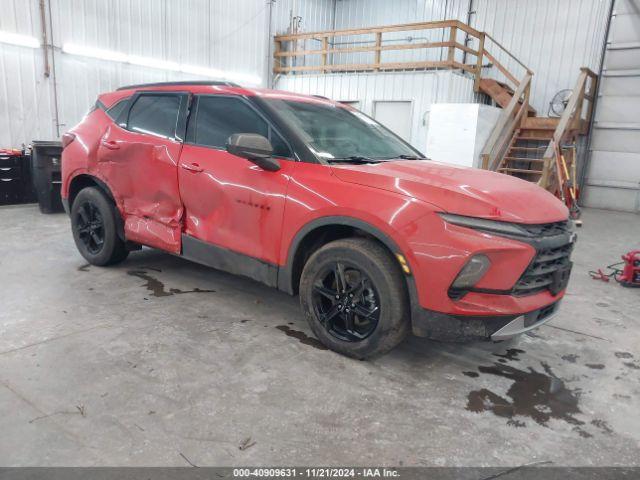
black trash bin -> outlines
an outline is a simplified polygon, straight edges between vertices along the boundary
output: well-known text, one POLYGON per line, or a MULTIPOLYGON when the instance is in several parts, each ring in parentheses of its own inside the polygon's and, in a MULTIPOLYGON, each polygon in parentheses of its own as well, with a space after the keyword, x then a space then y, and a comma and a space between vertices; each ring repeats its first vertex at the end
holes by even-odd
POLYGON ((54 141, 34 141, 31 146, 32 170, 32 178, 41 213, 53 213, 65 211, 61 200, 61 163, 62 143, 54 141))

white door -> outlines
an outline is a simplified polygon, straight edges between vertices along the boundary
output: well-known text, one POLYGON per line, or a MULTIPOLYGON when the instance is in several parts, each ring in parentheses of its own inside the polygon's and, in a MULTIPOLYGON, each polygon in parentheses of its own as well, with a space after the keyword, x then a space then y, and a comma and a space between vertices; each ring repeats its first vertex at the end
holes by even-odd
POLYGON ((411 123, 412 103, 409 101, 374 101, 374 118, 409 143, 411 140, 411 123))

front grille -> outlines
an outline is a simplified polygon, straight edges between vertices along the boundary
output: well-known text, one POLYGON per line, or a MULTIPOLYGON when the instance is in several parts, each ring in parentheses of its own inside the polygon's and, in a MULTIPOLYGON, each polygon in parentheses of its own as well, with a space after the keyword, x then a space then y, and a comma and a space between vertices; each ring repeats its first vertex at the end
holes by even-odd
POLYGON ((549 289, 552 293, 557 294, 558 282, 563 283, 563 279, 557 277, 563 274, 568 275, 568 269, 571 265, 570 257, 572 252, 573 246, 569 227, 567 222, 559 222, 551 224, 528 226, 527 230, 536 237, 532 243, 536 249, 536 255, 527 269, 513 288, 513 294, 518 296, 534 294, 549 289))
POLYGON ((531 236, 540 237, 546 237, 565 234, 571 230, 570 226, 568 221, 563 221, 561 222, 557 222, 544 224, 532 225, 528 225, 520 224, 531 236))

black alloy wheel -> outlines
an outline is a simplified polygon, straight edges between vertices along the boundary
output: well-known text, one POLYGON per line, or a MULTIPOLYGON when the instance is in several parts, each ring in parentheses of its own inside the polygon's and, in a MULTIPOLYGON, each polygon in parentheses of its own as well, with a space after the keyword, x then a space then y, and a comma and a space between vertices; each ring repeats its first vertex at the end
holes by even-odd
POLYGON ((327 332, 338 339, 349 342, 359 342, 370 336, 375 330, 378 324, 380 311, 380 303, 379 296, 369 277, 355 266, 342 262, 335 262, 319 272, 313 284, 313 306, 315 313, 327 332))
POLYGON ((325 346, 339 353, 355 358, 364 359, 385 353, 400 343, 410 331, 409 297, 404 277, 398 261, 384 245, 371 238, 351 237, 329 242, 316 250, 306 261, 300 278, 299 289, 301 307, 313 333, 325 346))
POLYGON ((105 230, 103 218, 97 206, 90 202, 85 200, 79 207, 76 214, 76 221, 78 236, 85 246, 88 252, 94 255, 98 254, 103 249, 105 238, 105 230))

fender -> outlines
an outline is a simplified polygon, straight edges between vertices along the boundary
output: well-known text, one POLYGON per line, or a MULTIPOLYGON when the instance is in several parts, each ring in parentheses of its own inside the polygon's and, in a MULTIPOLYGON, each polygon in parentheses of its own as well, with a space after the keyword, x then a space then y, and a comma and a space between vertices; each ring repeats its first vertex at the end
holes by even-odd
MULTIPOLYGON (((304 225, 295 235, 289 247, 286 264, 278 269, 277 284, 278 289, 291 295, 294 295, 293 279, 293 264, 296 254, 301 243, 307 234, 320 227, 331 225, 342 225, 356 228, 369 234, 385 245, 394 254, 400 253, 409 262, 408 258, 401 250, 393 239, 387 234, 376 227, 362 220, 353 217, 343 216, 327 216, 315 219, 304 225)), ((406 282, 411 304, 411 310, 419 306, 415 281, 413 275, 404 275, 406 282)), ((413 271, 412 265, 408 267, 413 271)))

